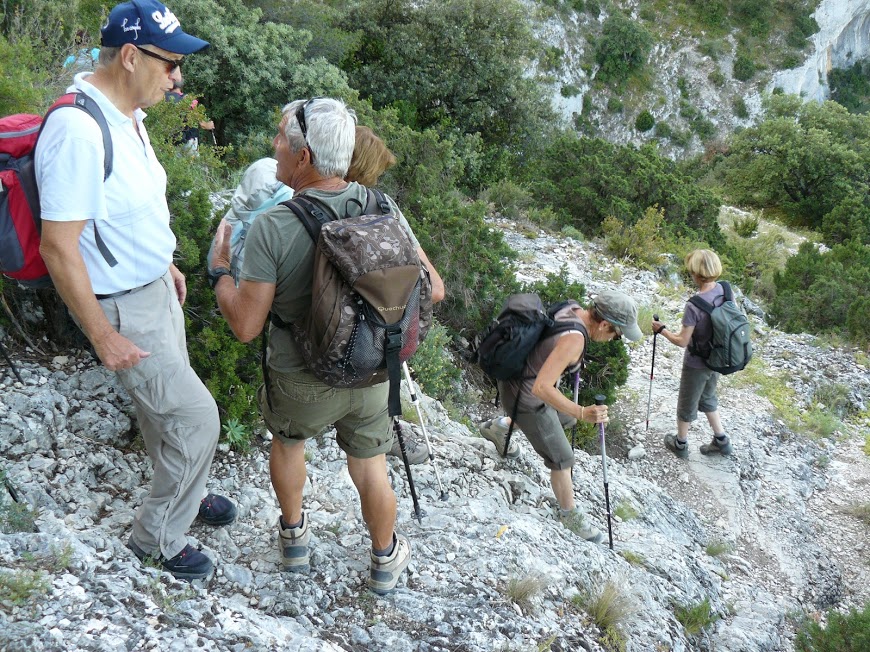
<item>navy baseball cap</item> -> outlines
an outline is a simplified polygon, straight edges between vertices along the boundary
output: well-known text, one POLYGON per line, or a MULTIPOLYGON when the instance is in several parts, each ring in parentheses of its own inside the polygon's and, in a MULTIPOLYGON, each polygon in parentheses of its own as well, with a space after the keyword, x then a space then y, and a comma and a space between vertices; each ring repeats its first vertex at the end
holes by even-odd
POLYGON ((164 4, 155 0, 130 0, 114 7, 110 12, 107 23, 101 28, 101 39, 103 47, 119 47, 128 43, 136 45, 155 45, 169 52, 184 55, 192 54, 208 47, 208 42, 183 32, 179 20, 164 4))

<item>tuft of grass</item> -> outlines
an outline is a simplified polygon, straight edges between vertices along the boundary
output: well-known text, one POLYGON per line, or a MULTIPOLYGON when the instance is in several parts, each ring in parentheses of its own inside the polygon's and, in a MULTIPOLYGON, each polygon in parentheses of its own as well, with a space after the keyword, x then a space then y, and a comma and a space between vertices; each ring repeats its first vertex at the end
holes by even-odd
POLYGON ((862 521, 865 525, 870 526, 870 503, 862 503, 853 505, 847 509, 847 513, 848 513, 862 521))
POLYGON ((646 558, 642 554, 638 553, 628 550, 623 550, 618 553, 629 563, 636 566, 646 566, 646 558))
POLYGON ((627 521, 635 519, 639 516, 638 510, 629 503, 624 502, 617 505, 613 513, 623 521, 627 521))
POLYGON ((731 543, 724 541, 713 541, 706 546, 705 550, 707 555, 714 557, 718 557, 724 554, 728 554, 733 550, 733 546, 731 543))
POLYGON ((870 434, 866 435, 865 436, 865 442, 863 450, 864 450, 865 455, 870 456, 870 434))
POLYGON ((49 584, 46 577, 39 571, 25 570, 11 571, 0 571, 0 602, 14 606, 20 606, 26 604, 32 599, 47 593, 49 589, 49 584))
POLYGON ((420 424, 420 420, 419 416, 416 411, 416 408, 412 405, 403 404, 402 409, 402 414, 401 419, 409 423, 418 425, 420 424))
POLYGON ((513 578, 509 580, 506 589, 506 594, 509 600, 519 606, 526 613, 532 609, 534 598, 540 594, 547 587, 548 583, 546 579, 539 575, 528 575, 521 578, 513 578))
POLYGON ((758 231, 760 220, 759 216, 755 214, 750 214, 746 216, 735 216, 733 222, 733 228, 738 235, 743 238, 749 238, 755 235, 758 231))
POLYGON ((610 650, 625 650, 626 641, 623 628, 636 611, 635 607, 629 597, 612 581, 608 580, 597 593, 582 593, 575 595, 572 599, 572 604, 584 610, 601 630, 602 634, 602 641, 610 650))
POLYGON ((675 615, 677 619, 683 626, 687 634, 694 636, 700 633, 719 619, 718 615, 713 613, 709 598, 705 598, 703 601, 694 605, 675 605, 675 615))
POLYGON ((155 604, 166 614, 173 614, 177 612, 180 603, 193 598, 197 595, 196 591, 193 587, 186 585, 179 590, 171 589, 164 586, 161 580, 162 573, 150 579, 147 588, 150 595, 155 604))

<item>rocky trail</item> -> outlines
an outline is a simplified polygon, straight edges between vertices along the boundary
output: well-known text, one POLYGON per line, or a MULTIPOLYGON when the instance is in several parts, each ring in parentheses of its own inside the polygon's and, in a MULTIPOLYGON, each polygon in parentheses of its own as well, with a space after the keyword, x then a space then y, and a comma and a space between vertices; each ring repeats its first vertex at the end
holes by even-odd
MULTIPOLYGON (((218 572, 209 582, 186 584, 140 564, 124 545, 135 508, 148 490, 150 470, 125 393, 110 374, 81 352, 45 360, 20 351, 23 385, 0 366, 0 465, 21 498, 38 510, 37 531, 0 535, 0 650, 336 650, 509 651, 618 649, 618 640, 590 615, 590 606, 606 588, 625 612, 617 624, 627 651, 787 652, 793 649, 793 615, 866 604, 870 596, 866 525, 850 513, 851 506, 866 502, 870 463, 863 449, 868 424, 858 417, 826 439, 795 432, 755 383, 760 378, 787 379, 799 415, 817 405, 816 387, 833 383, 845 386, 866 414, 870 375, 855 352, 821 346, 813 337, 782 334, 758 322, 757 370, 725 379, 720 389, 721 414, 736 448, 731 458, 702 457, 696 448, 711 436, 703 418, 691 428, 689 461, 676 459, 660 442, 672 428, 682 352, 659 338, 648 431, 645 426, 653 338, 630 348, 630 376, 616 407, 623 425, 608 434, 608 468, 612 506, 622 515, 614 519, 614 548, 585 543, 557 522, 546 470, 522 435, 518 460, 502 460, 489 443, 449 417, 441 404, 422 396, 424 416, 448 499, 440 501, 437 479, 430 463, 412 467, 425 518, 415 521, 401 462, 388 457, 393 484, 400 497, 398 528, 410 536, 414 558, 396 593, 382 598, 367 592, 368 540, 342 454, 329 433, 309 445, 309 476, 305 501, 315 527, 311 575, 282 574, 273 530, 279 510, 268 480, 267 440, 245 456, 223 449, 216 456, 210 488, 231 496, 239 506, 238 522, 217 530, 196 523, 189 534, 217 562, 218 572), (694 634, 677 617, 678 608, 702 605, 706 599, 710 609, 707 626, 694 634), (30 599, 16 600, 12 588, 29 578, 41 583, 30 599)), ((688 291, 656 273, 631 269, 605 258, 596 244, 540 234, 531 239, 505 221, 506 239, 521 253, 523 277, 537 280, 567 261, 570 277, 585 282, 589 293, 618 287, 676 324, 688 291)), ((577 450, 574 482, 579 505, 605 530, 601 455, 577 450)), ((472 421, 492 412, 492 405, 468 406, 472 421)))

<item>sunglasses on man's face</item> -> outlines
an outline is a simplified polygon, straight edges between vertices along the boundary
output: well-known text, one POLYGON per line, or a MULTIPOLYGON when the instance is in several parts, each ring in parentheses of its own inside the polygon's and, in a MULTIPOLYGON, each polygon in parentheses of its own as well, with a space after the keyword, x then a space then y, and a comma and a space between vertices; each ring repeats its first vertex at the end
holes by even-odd
POLYGON ((167 64, 166 73, 170 74, 181 68, 184 60, 183 56, 177 59, 170 59, 162 56, 154 52, 139 47, 135 47, 138 51, 147 56, 167 64))

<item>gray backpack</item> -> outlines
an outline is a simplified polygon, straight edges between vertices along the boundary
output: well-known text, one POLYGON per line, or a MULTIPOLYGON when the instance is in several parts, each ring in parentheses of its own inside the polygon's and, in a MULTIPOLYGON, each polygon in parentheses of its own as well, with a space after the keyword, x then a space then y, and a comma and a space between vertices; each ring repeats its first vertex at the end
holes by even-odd
POLYGON ((732 290, 728 282, 719 281, 724 291, 724 302, 716 306, 697 296, 691 297, 689 301, 710 316, 712 327, 712 337, 709 341, 701 343, 695 341, 694 336, 689 346, 689 352, 701 358, 709 369, 725 375, 730 374, 745 368, 752 356, 751 329, 747 317, 734 301, 732 290))
POLYGON ((273 313, 272 323, 288 329, 300 349, 310 371, 319 379, 330 386, 345 388, 369 386, 390 379, 389 411, 391 416, 401 415, 399 395, 402 363, 411 357, 428 332, 432 321, 432 288, 428 270, 419 258, 416 248, 382 193, 369 188, 366 205, 360 215, 334 219, 332 212, 315 199, 300 195, 284 203, 301 220, 315 244, 311 309, 301 322, 286 324, 273 313))

